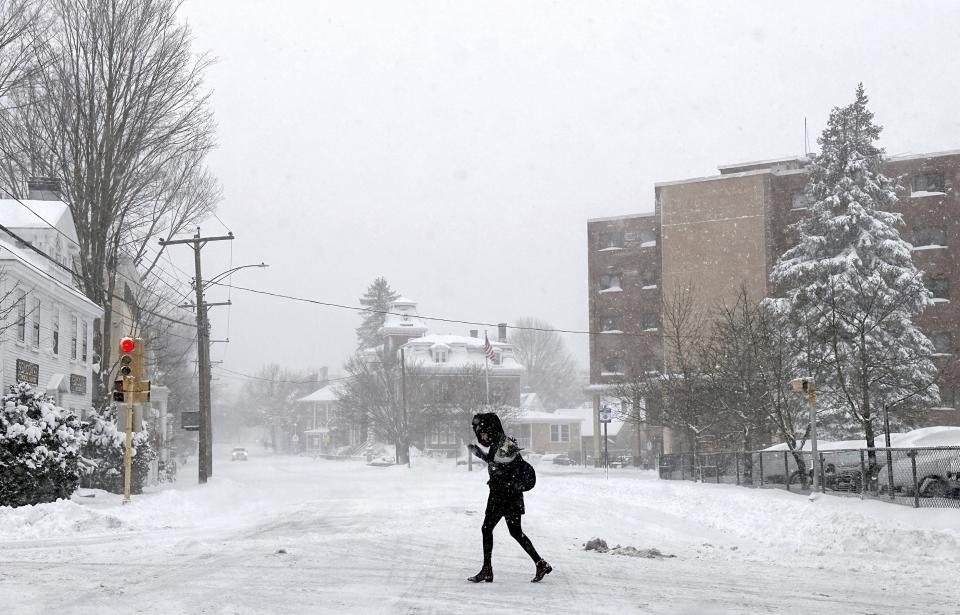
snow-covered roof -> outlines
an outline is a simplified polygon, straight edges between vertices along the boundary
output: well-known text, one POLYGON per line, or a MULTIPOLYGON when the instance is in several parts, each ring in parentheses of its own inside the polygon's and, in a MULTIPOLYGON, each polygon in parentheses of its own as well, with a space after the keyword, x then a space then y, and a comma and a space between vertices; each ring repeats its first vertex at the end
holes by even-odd
POLYGON ((584 421, 584 417, 578 416, 562 415, 555 413, 536 411, 525 411, 511 421, 516 424, 565 424, 580 423, 584 421))
POLYGON ((335 385, 329 384, 306 396, 299 399, 300 402, 329 402, 338 401, 338 391, 335 385))
POLYGON ((379 331, 379 335, 397 335, 420 336, 427 332, 428 328, 423 320, 419 318, 416 307, 416 303, 401 296, 390 304, 389 313, 385 317, 384 324, 379 331))
POLYGON ((0 261, 8 260, 18 262, 30 270, 32 274, 40 278, 48 279, 79 301, 86 304, 97 313, 102 313, 102 308, 84 295, 81 291, 70 284, 66 283, 50 273, 46 269, 46 264, 41 257, 25 249, 16 246, 0 238, 0 261))
POLYGON ((761 165, 772 166, 779 164, 792 162, 803 163, 809 162, 809 158, 802 156, 790 156, 765 160, 752 161, 722 165, 718 165, 718 170, 722 171, 726 169, 752 167, 756 167, 761 165))
MULTIPOLYGON (((592 437, 594 434, 594 412, 592 407, 580 407, 582 408, 564 409, 557 409, 554 414, 556 415, 582 419, 581 426, 581 437, 592 437)), ((608 437, 616 437, 625 423, 614 416, 613 420, 607 425, 607 433, 608 437)), ((603 427, 601 424, 601 432, 603 427)))
POLYGON ((590 218, 586 221, 589 223, 602 222, 612 222, 631 219, 640 218, 652 217, 656 215, 652 210, 651 212, 646 212, 614 216, 590 218))
POLYGON ((68 206, 64 202, 55 200, 35 200, 23 199, 19 200, 7 199, 0 199, 0 224, 9 228, 45 228, 56 227, 70 211, 68 206))
MULTIPOLYGON (((960 446, 960 427, 950 426, 934 426, 914 430, 906 433, 890 433, 891 447, 900 448, 950 446, 960 446)), ((858 440, 828 441, 818 439, 818 450, 828 450, 859 449, 866 448, 866 440, 858 440)), ((787 444, 781 443, 763 450, 775 451, 787 449, 787 444)), ((880 447, 884 445, 882 434, 875 439, 875 446, 880 447)), ((811 450, 811 443, 807 440, 803 450, 811 450)))

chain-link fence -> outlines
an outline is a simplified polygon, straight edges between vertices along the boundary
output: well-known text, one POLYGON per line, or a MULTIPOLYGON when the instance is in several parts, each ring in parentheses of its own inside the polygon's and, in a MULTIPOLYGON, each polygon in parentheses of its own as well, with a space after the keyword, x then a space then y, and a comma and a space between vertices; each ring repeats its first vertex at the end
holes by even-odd
MULTIPOLYGON (((960 507, 960 447, 927 447, 910 449, 888 448, 824 450, 818 452, 817 461, 822 479, 817 488, 825 493, 858 495, 918 507, 960 507)), ((688 480, 715 483, 726 483, 758 488, 779 488, 801 493, 810 493, 813 486, 813 457, 810 451, 767 450, 747 452, 677 453, 660 455, 659 478, 666 480, 688 480)))

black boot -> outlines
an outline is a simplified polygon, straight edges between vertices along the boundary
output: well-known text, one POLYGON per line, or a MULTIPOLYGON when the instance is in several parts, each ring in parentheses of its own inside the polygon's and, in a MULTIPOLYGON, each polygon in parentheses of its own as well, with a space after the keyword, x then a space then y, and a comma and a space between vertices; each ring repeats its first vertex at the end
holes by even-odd
POLYGON ((488 565, 484 565, 478 573, 474 576, 466 578, 469 581, 475 583, 486 582, 490 583, 493 582, 493 576, 492 567, 488 565))
POLYGON ((548 574, 552 572, 552 568, 549 563, 542 559, 536 563, 536 572, 535 577, 530 582, 539 582, 548 574))

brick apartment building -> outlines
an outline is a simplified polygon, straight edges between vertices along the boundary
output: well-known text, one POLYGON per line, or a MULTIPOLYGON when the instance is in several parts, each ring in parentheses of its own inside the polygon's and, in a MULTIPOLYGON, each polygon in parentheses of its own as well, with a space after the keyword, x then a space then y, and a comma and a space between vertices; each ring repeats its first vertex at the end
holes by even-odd
MULTIPOLYGON (((591 330, 601 332, 590 339, 590 376, 595 408, 619 377, 655 369, 662 365, 662 343, 659 328, 661 297, 671 297, 676 290, 692 284, 698 300, 712 304, 734 300, 742 283, 753 297, 769 296, 769 272, 780 255, 796 240, 787 229, 807 208, 803 190, 807 181, 806 158, 797 157, 719 167, 719 175, 656 184, 654 213, 588 220, 589 313, 591 330)), ((930 424, 960 425, 960 415, 954 397, 960 378, 951 355, 960 344, 960 150, 947 152, 893 157, 885 162, 884 173, 899 177, 903 188, 897 205, 906 222, 901 235, 914 246, 914 263, 923 271, 936 302, 919 317, 918 323, 937 348, 936 364, 942 370, 946 384, 941 387, 942 407, 930 412, 930 424)), ((659 436, 651 429, 649 440, 659 448, 659 436)))

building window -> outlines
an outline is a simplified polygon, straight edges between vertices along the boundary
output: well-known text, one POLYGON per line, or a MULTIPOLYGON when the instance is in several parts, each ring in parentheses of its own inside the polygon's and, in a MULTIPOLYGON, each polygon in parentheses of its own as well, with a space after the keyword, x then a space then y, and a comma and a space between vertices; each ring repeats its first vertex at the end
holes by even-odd
POLYGON ((564 425, 550 425, 551 442, 556 443, 562 443, 570 441, 569 425, 564 424, 564 425))
POLYGON ((656 245, 656 232, 653 230, 641 230, 639 234, 641 243, 641 247, 651 247, 656 245))
POLYGON ((953 389, 948 387, 940 386, 940 392, 941 402, 940 407, 951 408, 955 408, 955 397, 953 389))
POLYGON ((437 349, 432 351, 433 358, 435 363, 446 363, 448 359, 448 351, 446 350, 437 349))
POLYGON ((660 373, 660 361, 657 357, 653 356, 649 356, 644 359, 643 364, 644 369, 645 373, 660 373))
POLYGON ((805 191, 796 191, 792 193, 791 209, 798 210, 808 209, 814 202, 812 196, 805 191))
POLYGON ((952 334, 948 332, 938 332, 930 334, 930 339, 934 347, 937 354, 948 354, 952 353, 952 334))
POLYGON ((624 360, 619 357, 608 357, 603 364, 603 373, 608 374, 624 374, 624 360))
POLYGON ((946 277, 939 276, 935 277, 928 277, 925 281, 926 286, 930 291, 934 299, 949 300, 950 294, 949 280, 946 277))
POLYGON ((601 291, 617 291, 622 290, 622 273, 612 273, 610 274, 601 274, 599 283, 601 291))
POLYGON ((51 349, 53 354, 55 355, 59 354, 59 341, 60 319, 60 311, 59 307, 53 306, 51 310, 51 349))
POLYGON ((78 356, 78 317, 75 315, 71 315, 71 335, 70 356, 71 360, 76 360, 78 356))
POLYGON ((436 401, 440 403, 449 403, 452 399, 452 390, 448 383, 443 381, 438 381, 436 388, 436 401))
POLYGON ((32 343, 34 347, 39 348, 40 344, 40 327, 41 305, 41 301, 39 298, 35 298, 33 302, 32 319, 32 343))
POLYGON ((88 355, 88 323, 85 321, 83 321, 81 331, 81 347, 82 351, 81 358, 82 362, 86 363, 88 355))
POLYGON ((924 172, 913 176, 912 181, 912 190, 914 193, 919 192, 943 192, 945 187, 944 180, 944 174, 941 172, 924 172))
POLYGON ((20 292, 17 301, 17 340, 21 342, 25 342, 26 330, 26 295, 22 292, 20 292))
POLYGON ((622 248, 624 235, 619 231, 601 231, 598 236, 598 245, 600 250, 618 248, 622 248))
POLYGON ((502 365, 502 351, 499 349, 494 349, 494 355, 492 361, 491 361, 493 365, 498 366, 502 365))
POLYGON ((640 276, 641 286, 646 287, 652 287, 657 285, 657 274, 655 270, 651 268, 647 268, 640 271, 640 276))
POLYGON ((913 246, 946 246, 946 234, 944 228, 934 227, 924 227, 914 229, 913 234, 913 246))
POLYGON ((653 312, 642 312, 640 319, 641 328, 644 330, 658 330, 658 321, 657 314, 653 312))
POLYGON ((608 313, 602 318, 601 325, 601 331, 623 331, 623 318, 621 314, 617 313, 608 313))

